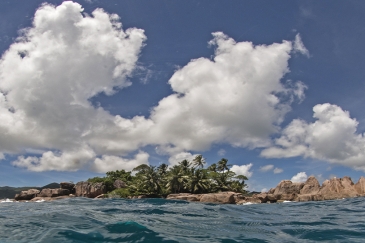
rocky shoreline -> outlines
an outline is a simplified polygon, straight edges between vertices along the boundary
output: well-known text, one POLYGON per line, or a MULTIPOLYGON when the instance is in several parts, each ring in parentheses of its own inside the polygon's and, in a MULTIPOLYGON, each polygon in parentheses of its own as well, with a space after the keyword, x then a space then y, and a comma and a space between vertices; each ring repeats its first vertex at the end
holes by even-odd
MULTIPOLYGON (((274 188, 265 193, 256 194, 249 196, 241 193, 229 192, 224 192, 204 194, 191 194, 187 193, 171 194, 167 195, 166 199, 173 200, 184 200, 194 202, 228 204, 263 203, 272 203, 288 201, 298 201, 296 202, 330 200, 365 196, 365 178, 362 176, 356 184, 353 183, 350 177, 334 178, 324 181, 321 187, 316 177, 310 176, 305 183, 294 183, 289 180, 283 180, 274 188)), ((15 196, 15 201, 50 201, 74 197, 101 198, 106 197, 106 186, 102 183, 79 182, 76 184, 61 181, 59 189, 44 189, 40 191, 36 189, 31 189, 20 193, 15 196)), ((122 188, 126 187, 125 183, 117 179, 113 185, 117 188, 122 188)), ((131 199, 154 197, 148 195, 133 196, 131 199)))

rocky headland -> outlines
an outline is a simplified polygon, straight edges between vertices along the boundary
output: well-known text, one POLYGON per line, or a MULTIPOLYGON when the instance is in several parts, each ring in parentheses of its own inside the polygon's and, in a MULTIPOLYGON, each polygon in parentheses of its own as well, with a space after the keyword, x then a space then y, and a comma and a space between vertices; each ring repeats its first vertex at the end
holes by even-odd
MULTIPOLYGON (((193 194, 187 193, 171 194, 167 195, 166 199, 172 200, 184 200, 194 202, 210 203, 229 204, 260 203, 272 203, 288 201, 295 201, 300 202, 330 200, 365 196, 365 178, 361 177, 355 185, 350 177, 334 178, 324 181, 321 186, 315 177, 311 176, 303 183, 294 183, 289 180, 283 180, 274 188, 265 193, 260 193, 249 196, 241 193, 229 192, 224 192, 204 194, 193 194)), ((75 184, 67 182, 61 182, 59 189, 52 189, 46 188, 41 190, 33 189, 21 192, 15 196, 15 201, 49 201, 74 197, 101 198, 105 198, 107 193, 106 186, 102 183, 80 182, 75 184)), ((117 180, 113 183, 115 188, 125 188, 126 184, 123 181, 117 180)), ((148 195, 138 195, 140 196, 129 197, 132 199, 152 197, 148 195)))

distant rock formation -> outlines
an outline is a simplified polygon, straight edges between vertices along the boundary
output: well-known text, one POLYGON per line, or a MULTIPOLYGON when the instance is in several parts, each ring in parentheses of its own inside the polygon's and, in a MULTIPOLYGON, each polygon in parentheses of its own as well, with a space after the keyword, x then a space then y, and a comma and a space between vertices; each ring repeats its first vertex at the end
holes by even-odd
POLYGON ((85 182, 81 181, 83 182, 78 182, 75 186, 75 195, 78 197, 83 197, 94 198, 102 194, 106 194, 106 186, 102 183, 95 183, 85 182))
POLYGON ((57 188, 59 189, 50 189, 46 188, 48 189, 44 189, 36 196, 39 197, 51 197, 68 196, 70 193, 71 192, 67 189, 57 188))
POLYGON ((36 195, 40 193, 40 191, 36 189, 30 189, 26 191, 21 191, 20 193, 15 195, 15 200, 30 200, 37 196, 36 195))
POLYGON ((309 177, 305 183, 294 183, 289 180, 283 180, 274 188, 270 189, 267 193, 260 193, 249 196, 233 192, 226 192, 203 194, 191 194, 187 193, 173 194, 168 195, 167 199, 183 200, 195 202, 217 203, 224 204, 264 203, 273 203, 287 201, 298 201, 302 202, 307 201, 317 201, 338 199, 356 197, 361 196, 365 196, 365 178, 362 176, 356 184, 353 183, 350 177, 345 176, 344 178, 334 178, 324 181, 321 187, 317 179, 313 176, 309 177))
POLYGON ((70 182, 62 182, 60 183, 60 187, 61 189, 65 189, 69 190, 70 193, 73 194, 75 193, 75 184, 70 182))
POLYGON ((121 180, 118 179, 114 181, 113 185, 115 189, 126 188, 127 186, 127 184, 121 180))
POLYGON ((362 176, 356 184, 352 182, 351 178, 346 176, 342 178, 333 178, 329 180, 324 181, 321 187, 317 179, 313 176, 310 176, 305 183, 294 183, 288 180, 284 180, 279 183, 276 188, 270 189, 268 193, 262 193, 252 196, 259 199, 262 203, 271 202, 278 202, 286 200, 291 201, 315 201, 328 200, 365 196, 365 178, 362 176))

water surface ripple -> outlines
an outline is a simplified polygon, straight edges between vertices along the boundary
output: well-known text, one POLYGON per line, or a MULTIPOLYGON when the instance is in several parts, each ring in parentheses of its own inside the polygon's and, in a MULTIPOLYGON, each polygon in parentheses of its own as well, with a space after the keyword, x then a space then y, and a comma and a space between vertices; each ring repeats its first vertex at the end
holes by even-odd
POLYGON ((365 198, 358 198, 318 202, 244 205, 218 205, 159 199, 144 199, 132 200, 114 199, 96 200, 84 198, 74 198, 50 202, 34 203, 0 203, 0 242, 76 242, 206 242, 319 242, 365 242, 365 198))

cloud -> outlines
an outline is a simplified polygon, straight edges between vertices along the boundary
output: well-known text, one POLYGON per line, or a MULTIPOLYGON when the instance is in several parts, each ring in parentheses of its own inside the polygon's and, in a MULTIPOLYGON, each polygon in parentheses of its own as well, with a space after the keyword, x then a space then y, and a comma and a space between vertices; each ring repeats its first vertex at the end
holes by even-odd
POLYGON ((187 151, 191 150, 202 151, 209 149, 213 143, 227 143, 237 147, 248 147, 252 148, 270 145, 270 135, 279 131, 278 125, 282 122, 284 116, 290 109, 290 102, 283 102, 280 97, 295 95, 302 86, 284 87, 280 80, 288 71, 288 61, 292 47, 292 43, 287 41, 270 45, 261 45, 255 46, 250 42, 237 42, 220 32, 216 32, 210 44, 216 46, 215 56, 212 60, 205 58, 200 58, 192 60, 185 66, 175 72, 169 82, 174 93, 162 99, 157 106, 153 108, 150 119, 155 123, 151 136, 161 145, 168 145, 179 151, 187 151))
POLYGON ((221 149, 216 153, 220 156, 224 156, 226 153, 227 152, 223 149, 221 149))
POLYGON ((279 168, 275 168, 273 171, 274 174, 278 174, 283 172, 283 169, 279 168))
POLYGON ((294 47, 294 51, 297 52, 298 52, 308 57, 309 57, 309 52, 304 45, 301 38, 300 34, 299 33, 295 36, 294 47))
POLYGON ((21 156, 15 161, 13 163, 15 166, 24 167, 31 171, 41 172, 46 170, 65 171, 75 171, 81 168, 89 161, 95 157, 95 152, 88 147, 72 151, 64 151, 59 153, 55 153, 51 151, 48 151, 42 154, 41 158, 35 157, 26 157, 21 156))
POLYGON ((192 161, 195 158, 197 154, 194 155, 188 152, 183 152, 175 154, 171 156, 170 155, 169 161, 170 165, 176 165, 180 162, 184 160, 192 161))
POLYGON ((304 182, 306 181, 308 177, 305 172, 300 172, 298 173, 294 176, 291 178, 291 181, 295 183, 300 182, 304 182))
POLYGON ((364 160, 365 162, 365 139, 363 134, 356 133, 358 122, 350 117, 349 112, 343 110, 338 106, 326 103, 317 105, 313 108, 315 121, 311 123, 298 119, 293 120, 283 131, 281 137, 275 140, 275 146, 263 150, 261 155, 267 158, 284 158, 300 156, 326 161, 335 164, 351 167, 357 170, 365 171, 364 160))
MULTIPOLYGON (((52 170, 74 170, 90 167, 101 171, 114 168, 123 168, 130 161, 124 158, 148 145, 156 146, 158 151, 171 157, 169 161, 173 164, 184 155, 188 157, 195 151, 208 150, 212 144, 225 143, 237 147, 258 148, 272 145, 270 136, 280 131, 280 126, 295 97, 303 99, 305 86, 300 82, 285 87, 280 81, 288 71, 288 61, 293 50, 300 50, 300 38, 294 43, 286 41, 269 45, 254 45, 250 42, 237 42, 220 32, 213 33, 213 39, 208 43, 216 48, 214 59, 202 58, 194 59, 174 73, 168 82, 172 89, 172 94, 161 99, 157 106, 151 108, 151 113, 149 117, 137 116, 130 119, 112 115, 101 107, 94 107, 89 100, 101 93, 112 95, 121 89, 132 85, 128 79, 137 67, 137 60, 146 39, 143 30, 135 28, 124 30, 118 16, 97 8, 91 15, 83 14, 81 5, 67 0, 58 6, 44 4, 36 11, 32 27, 22 30, 21 35, 9 48, 0 59, 0 153, 24 154, 28 151, 42 151, 42 156, 21 156, 12 164, 35 171, 52 170)), ((134 158, 136 163, 146 160, 134 158)))
POLYGON ((259 170, 259 171, 263 172, 267 172, 273 170, 274 166, 275 165, 268 164, 270 165, 261 166, 259 170))
POLYGON ((244 175, 248 178, 250 178, 253 174, 252 170, 251 172, 250 170, 253 165, 251 162, 250 164, 244 165, 234 165, 231 167, 231 171, 235 172, 238 175, 244 175))
MULTIPOLYGON (((19 157, 14 165, 25 167, 33 171, 52 170, 77 170, 93 159, 96 153, 113 152, 117 151, 121 154, 129 149, 117 143, 116 136, 123 134, 123 128, 129 124, 118 117, 114 117, 101 108, 94 108, 88 99, 102 92, 108 95, 115 93, 115 88, 119 89, 132 85, 127 79, 135 68, 140 51, 146 38, 142 30, 133 28, 122 31, 118 16, 105 13, 102 9, 96 9, 91 16, 83 16, 81 4, 66 1, 57 7, 47 4, 42 5, 35 13, 32 27, 22 30, 22 34, 3 55, 0 61, 0 117, 2 121, 0 125, 0 145, 2 152, 15 154, 30 151, 45 150, 41 158, 33 157, 19 157)), ((135 117, 133 126, 137 126, 141 119, 135 117)))
POLYGON ((94 162, 93 169, 98 172, 106 172, 114 170, 123 170, 130 171, 134 169, 136 167, 142 164, 148 164, 149 153, 141 152, 141 151, 139 153, 135 155, 134 159, 129 160, 116 156, 112 156, 104 155, 100 158, 96 158, 94 162))
POLYGON ((263 188, 262 190, 261 188, 261 193, 265 193, 269 190, 267 188, 263 188))

